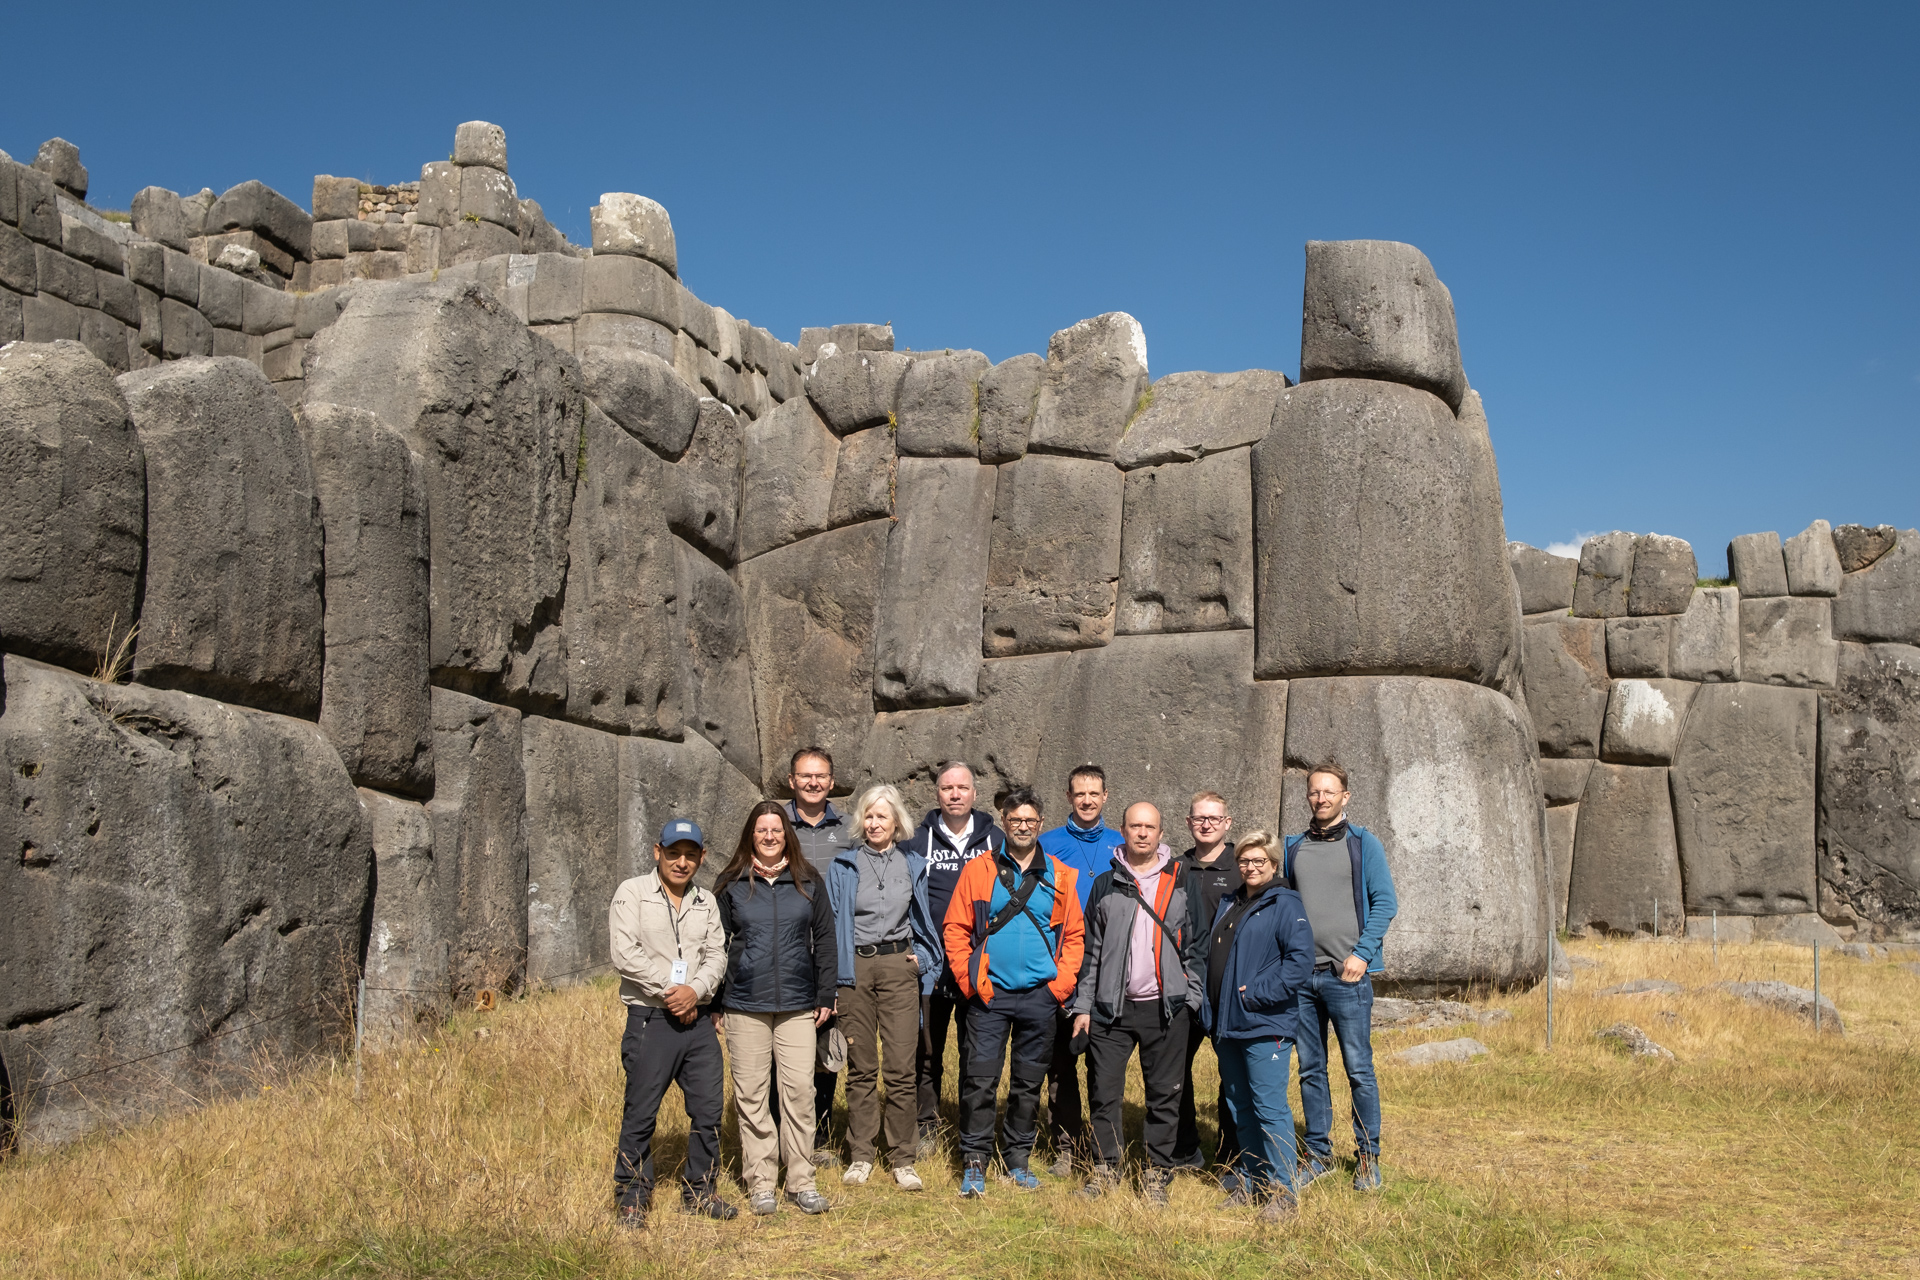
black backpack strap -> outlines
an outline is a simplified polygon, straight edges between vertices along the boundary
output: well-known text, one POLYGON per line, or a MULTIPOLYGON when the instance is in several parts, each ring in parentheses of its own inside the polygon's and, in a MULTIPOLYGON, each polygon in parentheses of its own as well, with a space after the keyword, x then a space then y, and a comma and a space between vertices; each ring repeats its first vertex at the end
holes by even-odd
MULTIPOLYGON (((1166 922, 1140 892, 1137 882, 1128 876, 1123 882, 1116 876, 1115 885, 1123 895, 1132 898, 1141 910, 1146 912, 1165 938, 1179 951, 1182 945, 1180 936, 1168 927, 1166 922)), ((1178 863, 1170 863, 1169 868, 1178 888, 1181 877, 1178 863)))
POLYGON ((1009 900, 986 921, 984 938, 1000 931, 1015 918, 1024 914, 1044 939, 1051 939, 1048 945, 1050 955, 1057 955, 1059 940, 1051 926, 1041 920, 1029 906, 1030 899, 1044 879, 1044 865, 1031 874, 1022 875, 1017 883, 1013 883, 1014 873, 1011 868, 1002 865, 996 868, 999 883, 1009 891, 1009 900))

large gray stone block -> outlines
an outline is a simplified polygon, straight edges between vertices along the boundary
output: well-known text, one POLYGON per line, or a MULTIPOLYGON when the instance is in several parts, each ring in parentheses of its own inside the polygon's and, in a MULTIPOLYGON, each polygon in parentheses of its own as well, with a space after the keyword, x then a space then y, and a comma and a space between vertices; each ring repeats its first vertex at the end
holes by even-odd
POLYGON ((1610 618, 1605 620, 1608 671, 1615 677, 1658 678, 1669 676, 1671 641, 1674 619, 1666 617, 1610 618))
POLYGON ((1657 901, 1661 934, 1684 932, 1681 875, 1666 768, 1603 764, 1595 765, 1580 803, 1565 923, 1572 929, 1593 928, 1616 933, 1630 933, 1653 928, 1657 901))
POLYGON ((1124 312, 1110 312, 1077 323, 1052 335, 1029 437, 1029 447, 1047 452, 1108 460, 1144 407, 1143 398, 1150 384, 1144 332, 1136 319, 1124 312))
POLYGON ((764 782, 770 792, 783 777, 790 753, 797 745, 819 744, 840 759, 857 760, 873 721, 874 648, 879 580, 874 568, 885 563, 888 523, 872 521, 821 534, 743 562, 738 571, 746 608, 764 782))
POLYGON ((670 273, 677 274, 677 250, 670 216, 663 206, 646 197, 628 193, 603 193, 598 204, 589 209, 594 256, 608 255, 629 256, 650 260, 670 273))
POLYGON ((1044 358, 1028 353, 1012 357, 992 367, 981 377, 979 390, 980 430, 979 458, 982 462, 996 465, 1016 460, 1025 454, 1041 384, 1046 368, 1044 358))
POLYGON ((506 172, 508 167, 506 141, 503 128, 486 121, 468 121, 457 126, 452 162, 460 166, 482 166, 506 172))
POLYGON ((1100 646, 1112 638, 1119 566, 1123 500, 1123 473, 1104 462, 1033 454, 998 469, 985 609, 985 655, 994 657, 1100 646))
POLYGON ((603 729, 677 738, 681 730, 681 702, 673 619, 678 593, 678 568, 664 508, 656 499, 667 479, 667 465, 596 409, 588 409, 582 432, 580 472, 573 507, 562 631, 565 637, 566 714, 569 719, 603 729))
POLYGON ((1528 621, 1524 628, 1527 707, 1533 720, 1543 755, 1592 759, 1598 754, 1609 691, 1603 622, 1557 615, 1528 621))
POLYGON ((607 967, 609 956, 608 907, 623 876, 620 855, 620 736, 539 716, 527 716, 521 726, 522 765, 526 786, 528 880, 525 889, 527 916, 527 980, 529 987, 571 985, 588 981, 607 967))
POLYGON ((1549 864, 1549 895, 1554 915, 1555 930, 1565 928, 1568 895, 1577 829, 1578 804, 1568 804, 1549 808, 1545 815, 1545 827, 1549 864))
POLYGON ((585 393, 607 416, 634 437, 668 460, 678 460, 688 446, 699 417, 699 395, 676 374, 670 362, 645 351, 609 346, 586 346, 579 355, 585 393))
POLYGON ((852 433, 841 439, 829 507, 828 524, 835 528, 864 520, 890 517, 894 513, 897 463, 893 432, 880 425, 852 433))
POLYGON ((1679 538, 1650 532, 1636 539, 1627 611, 1633 616, 1671 615, 1684 613, 1694 592, 1698 576, 1696 560, 1689 543, 1679 538))
POLYGON ((898 516, 891 523, 882 575, 874 670, 876 705, 884 707, 929 706, 973 700, 982 653, 983 598, 987 583, 996 487, 996 468, 982 466, 972 458, 902 458, 898 462, 898 516))
POLYGON ((372 859, 359 798, 330 745, 313 725, 220 704, 176 691, 100 684, 8 654, 0 744, 6 802, 0 805, 0 895, 8 920, 0 938, 0 1042, 24 1139, 47 1144, 252 1084, 258 1055, 291 1064, 338 1044, 340 999, 359 951, 372 859), (88 1078, 47 1090, 35 1082, 82 1075, 88 1078))
POLYGON ((1890 524, 1868 528, 1854 523, 1834 529, 1833 538, 1841 569, 1845 573, 1853 573, 1868 567, 1894 548, 1898 539, 1897 531, 1890 524))
POLYGON ((907 355, 888 351, 860 351, 839 348, 831 354, 823 353, 805 379, 805 390, 823 420, 838 435, 889 421, 894 414, 900 385, 913 360, 907 355))
POLYGON ((38 274, 36 246, 13 228, 0 224, 0 285, 16 293, 32 294, 38 292, 38 274))
POLYGON ((584 400, 574 359, 535 337, 488 291, 474 284, 408 281, 357 290, 339 319, 316 336, 307 355, 306 399, 371 409, 422 458, 429 497, 433 599, 431 665, 483 688, 490 681, 513 682, 516 663, 524 668, 537 638, 555 623, 564 577, 584 400))
MULTIPOLYGON (((1590 759, 1563 759, 1544 757, 1538 761, 1544 800, 1549 807, 1577 805, 1583 793, 1595 762, 1590 759)), ((1565 883, 1563 879, 1560 883, 1563 894, 1565 883)))
POLYGON ((1491 690, 1455 681, 1406 676, 1293 680, 1288 689, 1285 798, 1280 829, 1295 833, 1307 825, 1306 769, 1331 758, 1348 768, 1353 796, 1347 815, 1379 836, 1386 852, 1401 907, 1386 940, 1386 962, 1394 981, 1411 986, 1520 983, 1544 975, 1549 921, 1539 785, 1526 728, 1512 701, 1491 690))
POLYGON ((412 796, 432 794, 433 769, 428 650, 430 626, 428 519, 425 480, 420 463, 401 438, 369 411, 310 401, 301 408, 300 425, 311 460, 325 534, 325 648, 320 723, 356 784, 412 796))
POLYGON ((365 1035, 374 1047, 398 1045, 437 1028, 451 1010, 449 951, 433 849, 431 816, 423 805, 363 787, 358 793, 367 815, 376 870, 364 974, 368 987, 365 1010, 365 1035))
POLYGON ((1254 623, 1252 484, 1248 449, 1212 454, 1198 461, 1146 467, 1125 473, 1120 574, 1115 626, 1118 635, 1250 628, 1254 623))
POLYGON ((78 201, 85 201, 89 183, 88 171, 80 159, 78 148, 65 139, 56 137, 41 143, 32 166, 49 176, 58 188, 78 201))
POLYGON ((1842 570, 1833 539, 1831 526, 1824 520, 1815 520, 1809 527, 1783 544, 1783 550, 1790 593, 1795 595, 1832 597, 1839 593, 1842 570))
POLYGON ((1276 428, 1252 450, 1258 629, 1257 672, 1264 678, 1399 671, 1446 676, 1491 684, 1506 675, 1519 644, 1517 600, 1508 566, 1497 471, 1483 431, 1456 416, 1428 393, 1390 382, 1335 379, 1288 389, 1276 428))
POLYGON ((476 166, 463 168, 460 175, 459 220, 468 223, 477 220, 509 230, 515 234, 516 242, 513 249, 518 250, 519 214, 519 200, 514 181, 504 173, 490 168, 476 166))
POLYGON ((17 342, 0 349, 0 538, 0 635, 9 649, 89 671, 135 625, 136 594, 143 558, 146 507, 144 454, 111 371, 76 342, 37 345, 17 342))
POLYGON ((676 541, 674 551, 678 582, 674 611, 683 714, 686 727, 703 737, 745 776, 760 777, 760 745, 754 710, 754 694, 745 603, 740 589, 726 572, 695 547, 676 541))
POLYGON ((21 233, 40 244, 57 247, 61 245, 63 237, 57 190, 50 175, 27 166, 13 165, 11 171, 16 181, 15 224, 21 233))
POLYGON ((1398 382, 1432 392, 1457 413, 1468 385, 1461 364, 1452 298, 1423 253, 1413 246, 1396 242, 1359 240, 1334 242, 1309 241, 1306 248, 1301 365, 1301 382, 1332 378, 1366 378, 1398 382))
POLYGON ((733 410, 711 398, 701 398, 695 429, 686 450, 672 469, 663 499, 670 529, 728 564, 734 560, 740 499, 742 444, 742 425, 733 410))
POLYGON ((259 370, 245 359, 186 359, 124 376, 118 381, 146 457, 148 556, 133 674, 140 681, 310 718, 319 710, 323 673, 322 524, 307 447, 289 410, 259 370))
POLYGON ((449 984, 456 1003, 485 988, 506 993, 522 989, 526 973, 529 846, 521 712, 439 687, 431 691, 437 783, 429 809, 445 940, 449 947, 449 984))
MULTIPOLYGON (((691 817, 707 835, 709 852, 696 881, 709 888, 737 843, 749 810, 769 793, 738 770, 704 739, 691 735, 681 743, 633 737, 621 739, 619 793, 621 800, 619 862, 623 878, 654 869, 653 849, 666 822, 679 817, 691 817)), ((787 758, 783 752, 777 766, 784 776, 787 758)))
POLYGON ((1671 790, 1689 913, 1802 914, 1815 908, 1815 800, 1817 696, 1810 690, 1782 689, 1745 683, 1703 686, 1694 699, 1671 773, 1671 790))
POLYGON ((1275 422, 1282 394, 1292 384, 1284 374, 1263 369, 1231 373, 1183 372, 1166 376, 1151 384, 1149 404, 1132 423, 1114 451, 1114 461, 1124 469, 1198 459, 1206 455, 1258 443, 1275 422))
POLYGON ((1510 542, 1508 546, 1509 561, 1520 593, 1523 614, 1569 611, 1572 607, 1579 564, 1578 559, 1554 555, 1524 543, 1510 542))
POLYGON ((1697 686, 1690 682, 1668 679, 1617 679, 1612 685, 1602 733, 1601 759, 1610 763, 1651 765, 1671 763, 1697 686))
POLYGON ((627 314, 648 319, 672 329, 680 328, 680 295, 676 280, 659 265, 643 258, 619 255, 595 256, 586 260, 583 268, 583 312, 627 314))
POLYGON ((743 561, 828 528, 839 441, 805 398, 789 401, 744 427, 744 456, 737 538, 737 557, 743 561))
POLYGON ((1588 538, 1583 544, 1576 581, 1573 616, 1607 618, 1628 616, 1636 537, 1631 533, 1614 531, 1588 538))
POLYGON ((676 331, 659 323, 638 316, 588 312, 580 315, 575 327, 575 346, 582 351, 597 345, 632 348, 655 355, 671 363, 674 358, 676 331))
POLYGON ((298 260, 310 259, 313 218, 296 203, 256 180, 250 180, 228 189, 207 209, 204 219, 204 234, 212 235, 231 230, 248 230, 260 235, 298 260))
POLYGON ((1817 833, 1820 911, 1833 918, 1852 917, 1872 924, 1876 936, 1907 936, 1920 927, 1920 650, 1910 646, 1842 644, 1835 689, 1820 696, 1817 833))
POLYGON ((1920 643, 1920 530, 1899 530, 1895 544, 1861 569, 1844 575, 1833 609, 1834 633, 1838 639, 1859 642, 1920 643))
POLYGON ((1728 682, 1740 679, 1740 591, 1732 587, 1697 589, 1686 612, 1674 622, 1669 651, 1671 674, 1676 678, 1700 681, 1728 682))
POLYGON ((1832 602, 1824 599, 1784 597, 1741 600, 1741 679, 1752 683, 1827 687, 1834 683, 1837 655, 1831 620, 1832 602))
POLYGON ((977 458, 982 426, 979 383, 992 364, 980 351, 963 350, 917 358, 904 373, 898 393, 896 447, 902 456, 977 458))
POLYGON ((1729 543, 1728 554, 1729 572, 1743 597, 1752 598, 1783 596, 1789 593, 1782 544, 1776 531, 1739 535, 1729 543))

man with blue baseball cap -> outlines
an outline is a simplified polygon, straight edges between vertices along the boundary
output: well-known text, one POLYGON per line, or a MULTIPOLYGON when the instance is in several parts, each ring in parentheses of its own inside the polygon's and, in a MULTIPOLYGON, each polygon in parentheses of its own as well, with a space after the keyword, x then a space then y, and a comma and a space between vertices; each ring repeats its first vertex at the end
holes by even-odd
POLYGON ((612 962, 619 974, 628 1019, 620 1050, 626 1078, 624 1112, 616 1159, 615 1184, 621 1224, 644 1228, 655 1188, 652 1138, 668 1084, 679 1083, 691 1126, 681 1203, 686 1211, 724 1220, 736 1217, 738 1209, 718 1196, 718 1149, 723 1106, 723 1060, 713 1019, 702 1016, 726 974, 726 939, 716 898, 692 883, 705 855, 703 834, 694 822, 679 818, 666 823, 654 850, 656 870, 621 883, 608 912, 612 962))

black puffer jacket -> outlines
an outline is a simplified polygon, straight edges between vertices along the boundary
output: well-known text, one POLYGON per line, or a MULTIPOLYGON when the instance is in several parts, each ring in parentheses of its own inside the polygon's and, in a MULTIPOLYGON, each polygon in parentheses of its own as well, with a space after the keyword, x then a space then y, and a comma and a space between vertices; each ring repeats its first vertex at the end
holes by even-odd
POLYGON ((719 1002, 724 1009, 747 1013, 788 1013, 834 1006, 838 967, 833 913, 823 880, 816 877, 808 888, 812 901, 796 886, 790 869, 783 869, 772 884, 752 873, 716 887, 721 917, 728 939, 728 972, 719 1002))

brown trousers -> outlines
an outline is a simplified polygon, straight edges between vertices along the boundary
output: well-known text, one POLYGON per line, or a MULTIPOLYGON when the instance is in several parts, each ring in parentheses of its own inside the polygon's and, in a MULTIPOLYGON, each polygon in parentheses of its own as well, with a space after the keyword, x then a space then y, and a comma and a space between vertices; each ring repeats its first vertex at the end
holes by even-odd
POLYGON ((876 1087, 884 1075, 884 1138, 895 1165, 911 1165, 917 1145, 916 1125, 920 979, 911 950, 889 955, 855 958, 855 985, 839 993, 840 1018, 848 1043, 847 1089, 851 1159, 855 1162, 876 1162, 876 1140, 882 1132, 883 1104, 876 1087))

